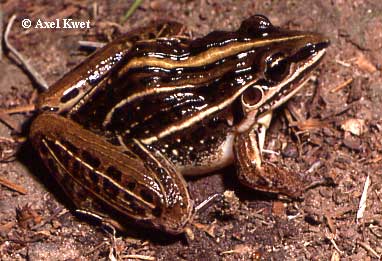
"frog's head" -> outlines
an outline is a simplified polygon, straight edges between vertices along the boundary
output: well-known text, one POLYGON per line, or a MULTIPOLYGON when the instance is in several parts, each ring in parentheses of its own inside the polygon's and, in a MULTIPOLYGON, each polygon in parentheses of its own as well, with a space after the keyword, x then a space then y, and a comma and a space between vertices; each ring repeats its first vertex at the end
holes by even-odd
POLYGON ((249 125, 248 118, 253 120, 256 116, 258 117, 276 108, 284 103, 300 90, 308 78, 313 69, 316 68, 320 61, 323 57, 329 44, 329 40, 320 34, 307 32, 285 30, 274 26, 270 23, 268 19, 260 15, 256 15, 244 21, 237 33, 247 38, 247 44, 253 46, 241 55, 247 55, 252 57, 246 63, 252 63, 244 77, 248 77, 244 90, 239 97, 243 113, 244 120, 239 128, 244 129, 249 125))

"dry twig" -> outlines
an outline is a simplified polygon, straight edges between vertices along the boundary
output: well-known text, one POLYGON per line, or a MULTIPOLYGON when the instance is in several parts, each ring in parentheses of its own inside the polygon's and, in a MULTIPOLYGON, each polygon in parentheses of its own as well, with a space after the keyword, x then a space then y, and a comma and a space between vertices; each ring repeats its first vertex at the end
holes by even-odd
POLYGON ((370 253, 375 257, 379 259, 380 260, 382 256, 382 255, 377 253, 372 247, 371 249, 371 246, 363 242, 358 242, 358 244, 370 253))
POLYGON ((120 258, 125 259, 134 259, 147 260, 151 261, 155 260, 155 257, 143 255, 124 255, 120 258))
POLYGON ((106 43, 90 41, 78 41, 78 45, 79 44, 81 48, 85 48, 96 49, 104 47, 106 44, 106 43))
POLYGON ((330 93, 334 93, 337 92, 342 89, 348 86, 353 82, 353 78, 351 78, 349 79, 335 87, 330 90, 330 93))
POLYGON ((0 184, 6 187, 19 193, 24 195, 27 194, 27 190, 23 187, 12 182, 7 179, 3 178, 5 177, 0 177, 0 184))
POLYGON ((338 252, 339 254, 343 254, 343 251, 340 250, 334 239, 335 239, 335 235, 331 233, 325 232, 325 235, 327 239, 331 242, 334 247, 338 252))
POLYGON ((11 28, 16 18, 16 15, 12 15, 7 25, 4 35, 4 45, 6 49, 8 49, 10 53, 13 57, 15 62, 19 65, 38 86, 41 90, 45 90, 44 91, 48 89, 48 85, 45 81, 39 74, 28 62, 10 43, 8 37, 9 39, 9 34, 11 30, 11 28))
POLYGON ((370 176, 368 175, 365 181, 365 182, 362 194, 360 201, 359 206, 356 217, 356 221, 358 224, 359 219, 363 218, 364 212, 366 208, 366 205, 368 189, 371 183, 370 178, 370 176))

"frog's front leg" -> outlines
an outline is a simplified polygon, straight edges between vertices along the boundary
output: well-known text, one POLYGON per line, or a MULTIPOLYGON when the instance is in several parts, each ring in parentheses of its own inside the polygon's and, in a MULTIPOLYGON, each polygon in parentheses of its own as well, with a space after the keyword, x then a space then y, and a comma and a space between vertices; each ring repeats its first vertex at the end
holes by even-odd
POLYGON ((240 182, 251 188, 263 191, 283 194, 295 198, 300 196, 305 186, 301 178, 295 173, 289 171, 284 168, 273 165, 273 164, 263 160, 261 151, 266 128, 264 125, 256 125, 254 128, 242 133, 238 133, 235 138, 234 148, 235 158, 238 170, 238 175, 240 182))

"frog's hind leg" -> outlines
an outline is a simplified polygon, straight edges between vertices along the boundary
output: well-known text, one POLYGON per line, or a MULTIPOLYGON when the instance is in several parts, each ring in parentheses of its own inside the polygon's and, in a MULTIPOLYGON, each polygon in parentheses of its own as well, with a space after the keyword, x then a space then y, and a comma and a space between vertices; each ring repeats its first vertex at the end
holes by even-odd
POLYGON ((132 141, 125 147, 108 142, 106 138, 87 130, 77 123, 59 115, 45 112, 40 114, 33 122, 31 126, 30 137, 32 144, 39 153, 47 168, 65 193, 69 196, 72 202, 81 213, 91 213, 100 220, 113 225, 118 228, 113 221, 124 223, 129 220, 175 234, 182 234, 192 215, 193 205, 188 193, 186 184, 182 176, 178 173, 173 165, 156 150, 137 141, 132 141), (132 151, 124 151, 130 147, 132 151))

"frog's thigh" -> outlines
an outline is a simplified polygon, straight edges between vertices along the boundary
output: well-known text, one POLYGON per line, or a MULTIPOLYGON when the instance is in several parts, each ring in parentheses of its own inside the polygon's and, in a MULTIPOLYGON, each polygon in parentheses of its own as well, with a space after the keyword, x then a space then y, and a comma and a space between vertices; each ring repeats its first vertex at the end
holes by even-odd
POLYGON ((293 197, 297 197, 302 193, 303 184, 297 173, 292 173, 283 168, 280 168, 266 161, 262 160, 260 149, 258 141, 259 140, 258 133, 255 128, 254 130, 238 134, 235 139, 234 150, 239 180, 245 185, 255 189, 267 192, 281 193, 293 197))

